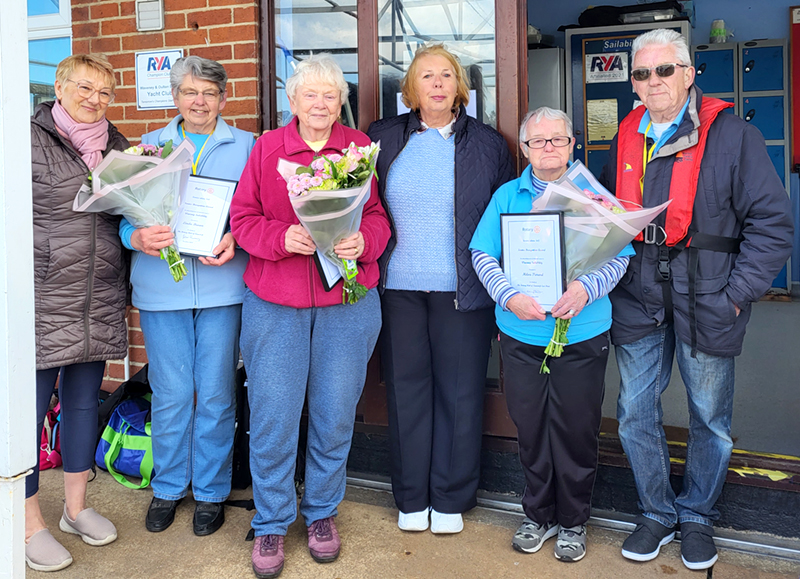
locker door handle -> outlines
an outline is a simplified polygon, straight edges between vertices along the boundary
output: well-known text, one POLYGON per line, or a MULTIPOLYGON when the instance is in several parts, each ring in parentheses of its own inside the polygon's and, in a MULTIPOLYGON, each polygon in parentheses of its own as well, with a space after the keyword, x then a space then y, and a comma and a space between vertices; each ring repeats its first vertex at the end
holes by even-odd
POLYGON ((755 110, 754 109, 750 109, 746 114, 744 118, 745 122, 749 122, 754 118, 755 114, 755 110))
POLYGON ((755 63, 754 60, 751 60, 746 63, 744 70, 745 74, 751 72, 754 67, 755 63))
POLYGON ((706 69, 707 65, 707 63, 703 62, 698 68, 697 66, 696 73, 698 75, 702 75, 706 69))

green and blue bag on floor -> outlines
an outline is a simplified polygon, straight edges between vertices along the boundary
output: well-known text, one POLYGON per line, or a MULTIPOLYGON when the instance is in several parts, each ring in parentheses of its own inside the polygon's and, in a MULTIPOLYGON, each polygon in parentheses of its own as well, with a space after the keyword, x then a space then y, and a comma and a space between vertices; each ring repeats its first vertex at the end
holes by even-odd
MULTIPOLYGON (((107 471, 121 484, 132 489, 143 489, 149 485, 153 475, 153 463, 151 437, 151 394, 147 383, 145 367, 144 384, 136 382, 135 393, 126 388, 139 375, 119 388, 123 391, 116 397, 115 404, 100 437, 95 455, 95 461, 97 465, 107 471), (132 482, 128 477, 141 478, 141 483, 132 482)), ((103 414, 101 405, 101 421, 103 414)))

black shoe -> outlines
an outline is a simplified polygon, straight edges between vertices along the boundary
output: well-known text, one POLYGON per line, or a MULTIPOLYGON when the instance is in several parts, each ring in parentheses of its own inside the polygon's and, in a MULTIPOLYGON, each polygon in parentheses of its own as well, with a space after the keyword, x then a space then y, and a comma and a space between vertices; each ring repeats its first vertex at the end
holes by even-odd
POLYGON ((176 510, 182 499, 176 500, 166 500, 153 497, 148 509, 145 522, 146 529, 151 532, 160 532, 165 530, 173 523, 176 510))
POLYGON ((684 564, 688 569, 695 570, 702 570, 713 566, 718 558, 717 551, 713 539, 713 529, 711 526, 699 523, 688 522, 680 524, 681 536, 681 556, 684 564))
POLYGON ((675 530, 644 516, 639 516, 636 521, 637 525, 632 534, 627 537, 622 546, 622 555, 628 559, 641 562, 649 561, 658 556, 661 546, 666 545, 675 538, 675 530))
POLYGON ((194 534, 198 536, 204 536, 212 534, 218 530, 223 524, 225 519, 224 514, 224 503, 197 502, 196 504, 193 522, 193 526, 194 534))

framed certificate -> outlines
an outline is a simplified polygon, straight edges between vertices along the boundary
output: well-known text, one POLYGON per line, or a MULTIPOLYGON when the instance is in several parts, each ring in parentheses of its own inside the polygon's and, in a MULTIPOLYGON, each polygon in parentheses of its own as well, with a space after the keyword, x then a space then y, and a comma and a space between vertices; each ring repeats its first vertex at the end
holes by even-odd
POLYGON ((327 292, 331 291, 336 284, 342 277, 339 268, 322 255, 318 249, 313 253, 313 258, 325 290, 327 292))
POLYGON ((175 234, 177 247, 182 255, 214 257, 213 249, 221 242, 227 225, 231 202, 238 182, 194 175, 190 175, 183 191, 177 217, 173 229, 175 234))
POLYGON ((503 270, 508 280, 515 289, 535 299, 548 313, 564 292, 566 275, 563 218, 563 213, 556 211, 527 213, 500 215, 501 227, 502 261, 503 270))

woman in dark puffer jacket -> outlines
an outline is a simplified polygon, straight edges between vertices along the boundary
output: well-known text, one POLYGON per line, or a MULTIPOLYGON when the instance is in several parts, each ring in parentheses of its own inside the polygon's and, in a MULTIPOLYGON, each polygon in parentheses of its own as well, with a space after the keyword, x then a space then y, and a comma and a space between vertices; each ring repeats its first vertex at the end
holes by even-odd
MULTIPOLYGON (((64 468, 65 508, 58 527, 65 532, 80 535, 84 542, 97 546, 113 542, 117 536, 114 524, 86 506, 85 495, 96 443, 98 392, 102 382, 106 360, 124 358, 128 350, 125 317, 126 295, 126 266, 118 233, 119 217, 103 214, 73 212, 73 201, 81 185, 89 184, 88 175, 111 149, 124 150, 129 143, 104 116, 114 96, 115 83, 113 67, 102 57, 77 54, 62 61, 57 67, 55 85, 57 101, 39 104, 31 121, 33 193, 37 416, 36 446, 40 442, 43 423, 59 372, 61 376, 58 392, 62 410, 61 448, 64 468)), ((26 562, 34 570, 51 571, 62 569, 73 561, 68 551, 48 532, 38 501, 38 467, 26 480, 26 562)))
POLYGON ((459 533, 463 527, 461 514, 475 506, 479 473, 484 389, 494 321, 492 303, 471 266, 469 241, 496 188, 517 176, 509 149, 500 133, 466 114, 469 93, 465 72, 457 58, 442 45, 421 46, 409 67, 402 85, 403 101, 412 112, 373 123, 367 132, 371 139, 382 144, 377 166, 379 190, 392 225, 392 237, 380 261, 383 322, 381 356, 388 397, 391 473, 394 497, 400 512, 397 526, 404 531, 422 531, 429 527, 433 533, 459 533))

